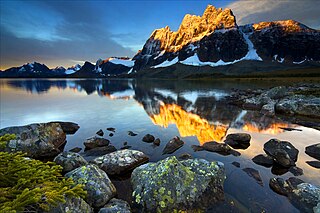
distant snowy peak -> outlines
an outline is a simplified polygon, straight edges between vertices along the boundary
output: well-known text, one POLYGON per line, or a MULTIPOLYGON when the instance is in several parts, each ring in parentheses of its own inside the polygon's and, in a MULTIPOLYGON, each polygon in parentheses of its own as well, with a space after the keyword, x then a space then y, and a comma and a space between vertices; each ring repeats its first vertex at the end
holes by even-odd
POLYGON ((82 66, 79 64, 77 64, 73 66, 68 68, 65 72, 66 75, 69 75, 75 73, 80 70, 82 66))

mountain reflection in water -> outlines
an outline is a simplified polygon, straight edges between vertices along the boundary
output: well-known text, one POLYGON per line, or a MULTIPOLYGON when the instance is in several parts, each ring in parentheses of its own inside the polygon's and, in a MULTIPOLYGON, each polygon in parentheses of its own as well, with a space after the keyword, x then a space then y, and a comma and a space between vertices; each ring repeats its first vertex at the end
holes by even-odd
POLYGON ((285 197, 276 194, 268 187, 269 180, 276 175, 286 179, 294 175, 287 170, 280 170, 276 168, 266 168, 255 164, 251 159, 257 155, 264 153, 263 144, 272 138, 291 142, 299 151, 297 166, 302 169, 304 174, 298 177, 305 181, 315 184, 320 184, 319 175, 319 170, 308 165, 305 161, 313 161, 311 157, 305 154, 305 147, 319 142, 320 131, 292 124, 289 117, 269 117, 253 111, 241 109, 227 103, 227 97, 233 89, 251 89, 276 86, 272 83, 254 82, 202 81, 178 81, 140 80, 68 79, 35 79, 20 80, 0 79, 1 94, 0 113, 1 128, 9 126, 22 125, 37 122, 45 122, 57 120, 77 122, 81 127, 75 135, 67 136, 66 150, 76 147, 82 147, 85 139, 92 136, 100 129, 104 130, 105 135, 117 149, 121 148, 125 142, 134 149, 142 151, 149 156, 151 162, 158 161, 172 155, 179 156, 184 153, 188 153, 195 158, 202 158, 212 161, 219 161, 225 164, 226 171, 225 192, 247 208, 248 213, 258 205, 263 207, 267 212, 298 212, 285 197), (237 149, 242 155, 237 157, 231 155, 225 156, 216 153, 204 151, 194 152, 191 145, 201 145, 208 141, 223 142, 228 133, 250 133, 251 138, 250 146, 243 149, 237 149), (186 144, 172 154, 168 155, 162 155, 162 151, 169 140, 178 135, 186 144), (256 169, 260 173, 263 183, 263 187, 256 183, 254 179, 241 170, 248 167, 256 169), (140 141, 147 132, 161 139, 160 147, 140 141), (107 126, 117 129, 111 138, 106 130, 107 126), (282 129, 288 127, 293 127, 302 130, 289 132, 282 129), (232 165, 234 161, 240 163, 240 169, 232 165), (136 132, 137 136, 129 136, 128 131, 136 132))

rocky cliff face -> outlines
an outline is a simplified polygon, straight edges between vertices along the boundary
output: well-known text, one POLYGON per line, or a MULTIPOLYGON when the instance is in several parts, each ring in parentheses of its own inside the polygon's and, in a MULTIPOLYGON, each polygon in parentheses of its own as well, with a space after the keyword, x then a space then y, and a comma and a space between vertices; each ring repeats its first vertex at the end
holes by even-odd
POLYGON ((292 20, 271 22, 264 22, 242 26, 238 26, 235 17, 230 9, 223 10, 209 5, 201 17, 187 14, 184 18, 179 28, 176 32, 171 31, 168 26, 154 31, 143 47, 134 57, 135 63, 134 70, 139 70, 152 67, 154 68, 165 67, 179 62, 188 65, 197 65, 201 66, 205 65, 216 66, 232 64, 244 60, 251 60, 284 63, 299 64, 308 61, 320 61, 320 32, 307 27, 302 24, 292 20))

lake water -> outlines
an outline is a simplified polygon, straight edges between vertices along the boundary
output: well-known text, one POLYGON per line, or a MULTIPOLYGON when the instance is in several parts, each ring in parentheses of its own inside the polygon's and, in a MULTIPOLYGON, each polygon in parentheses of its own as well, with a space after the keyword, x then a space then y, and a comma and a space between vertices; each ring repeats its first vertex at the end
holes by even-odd
MULTIPOLYGON (((65 151, 77 146, 83 148, 83 143, 86 138, 94 135, 100 129, 104 130, 106 136, 116 148, 121 148, 126 141, 134 149, 142 151, 150 157, 150 161, 154 162, 170 156, 161 154, 166 143, 174 136, 178 136, 185 142, 184 146, 171 155, 177 156, 187 152, 196 158, 204 158, 210 161, 216 160, 225 163, 227 178, 224 185, 227 205, 244 212, 260 212, 264 210, 268 212, 299 212, 296 208, 290 204, 286 197, 274 193, 269 187, 269 179, 277 174, 284 179, 294 176, 290 172, 274 170, 257 165, 250 160, 255 156, 264 153, 263 144, 273 138, 289 141, 299 150, 297 166, 303 169, 304 174, 298 178, 313 184, 320 185, 320 170, 310 166, 305 162, 315 160, 304 153, 305 147, 319 142, 320 136, 320 131, 306 127, 294 125, 284 119, 267 117, 256 112, 243 110, 234 106, 226 105, 224 99, 230 92, 232 88, 253 89, 281 84, 276 82, 233 81, 160 81, 151 79, 147 80, 62 80, 58 79, 42 80, 21 80, 1 79, 0 84, 1 93, 0 128, 33 123, 55 121, 71 121, 79 124, 80 128, 76 134, 68 136, 65 151), (236 157, 231 155, 225 156, 206 151, 194 152, 190 145, 198 145, 211 140, 222 142, 228 133, 249 133, 252 137, 250 147, 244 150, 238 150, 242 156, 236 157), (161 138, 161 145, 157 147, 141 141, 142 137, 148 133, 161 138), (258 170, 263 182, 262 186, 242 170, 244 168, 253 168, 258 170), (294 127, 303 131, 284 131, 278 127, 294 127), (113 137, 109 137, 108 127, 115 127, 116 131, 113 137), (139 134, 134 137, 128 135, 128 130, 139 134), (235 161, 242 165, 238 168, 231 164, 235 161)), ((119 192, 119 198, 130 199, 123 191, 130 190, 129 180, 114 180, 119 192)))

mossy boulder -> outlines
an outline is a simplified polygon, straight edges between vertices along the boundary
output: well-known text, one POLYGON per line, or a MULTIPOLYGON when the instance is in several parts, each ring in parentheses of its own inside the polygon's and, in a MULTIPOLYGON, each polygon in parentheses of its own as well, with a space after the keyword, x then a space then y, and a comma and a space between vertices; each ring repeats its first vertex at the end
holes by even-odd
POLYGON ((88 164, 87 162, 80 154, 72 152, 63 152, 54 158, 54 162, 57 164, 62 166, 63 168, 63 173, 66 173, 71 171, 81 166, 87 165, 88 164))
POLYGON ((92 213, 94 212, 92 207, 88 204, 81 198, 65 198, 66 203, 65 201, 64 203, 62 202, 57 205, 58 206, 52 207, 51 207, 47 213, 87 213, 92 213))
POLYGON ((224 199, 224 194, 223 185, 225 178, 225 174, 224 165, 219 162, 212 162, 202 159, 191 159, 179 162, 174 155, 172 156, 160 161, 156 163, 149 163, 136 168, 133 172, 131 179, 133 190, 132 198, 135 205, 139 208, 146 212, 173 212, 176 210, 202 210, 224 199))
POLYGON ((149 161, 149 157, 142 152, 141 151, 124 149, 125 150, 121 150, 104 155, 100 157, 95 158, 92 162, 92 163, 96 164, 109 175, 119 175, 130 172, 131 171, 135 168, 149 161))
POLYGON ((95 165, 89 165, 84 166, 80 167, 68 173, 64 176, 72 178, 75 183, 84 185, 84 190, 88 191, 85 200, 91 207, 98 208, 104 206, 108 201, 116 195, 116 189, 109 178, 105 172, 100 169, 95 165))
POLYGON ((5 144, 1 144, 0 151, 13 152, 23 151, 29 157, 35 158, 37 159, 54 157, 60 153, 64 146, 66 142, 66 135, 63 130, 59 123, 39 123, 23 126, 8 127, 0 130, 0 136, 7 134, 14 134, 16 139, 12 139, 5 144))
POLYGON ((131 213, 131 210, 129 205, 126 201, 114 198, 110 200, 104 207, 100 209, 98 213, 131 213))

